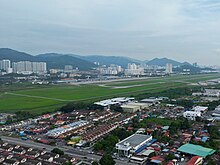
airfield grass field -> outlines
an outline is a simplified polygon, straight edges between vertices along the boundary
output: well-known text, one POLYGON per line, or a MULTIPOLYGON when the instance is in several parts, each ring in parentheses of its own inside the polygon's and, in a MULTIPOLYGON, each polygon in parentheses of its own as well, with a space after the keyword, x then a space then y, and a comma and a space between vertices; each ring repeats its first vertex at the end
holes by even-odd
POLYGON ((84 100, 96 100, 118 96, 128 96, 132 95, 134 96, 141 93, 154 93, 162 91, 173 88, 184 87, 200 81, 210 80, 211 79, 220 78, 220 74, 200 74, 202 75, 180 76, 176 76, 157 78, 152 78, 137 80, 114 82, 102 83, 98 84, 78 85, 50 85, 46 87, 36 86, 29 86, 26 88, 24 87, 22 88, 18 86, 16 87, 11 87, 9 86, 2 90, 0 94, 0 112, 13 112, 21 110, 24 111, 28 111, 39 114, 40 113, 53 111, 68 103, 68 102, 84 100))

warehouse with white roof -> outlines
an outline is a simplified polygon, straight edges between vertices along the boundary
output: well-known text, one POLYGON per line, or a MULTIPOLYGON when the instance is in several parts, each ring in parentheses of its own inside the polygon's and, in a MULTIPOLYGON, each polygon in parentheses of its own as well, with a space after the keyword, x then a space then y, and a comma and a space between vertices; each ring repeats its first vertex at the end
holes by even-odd
POLYGON ((141 148, 151 141, 152 140, 152 136, 140 134, 134 134, 132 135, 127 138, 116 144, 116 148, 119 156, 129 157, 130 156, 135 153, 141 148))

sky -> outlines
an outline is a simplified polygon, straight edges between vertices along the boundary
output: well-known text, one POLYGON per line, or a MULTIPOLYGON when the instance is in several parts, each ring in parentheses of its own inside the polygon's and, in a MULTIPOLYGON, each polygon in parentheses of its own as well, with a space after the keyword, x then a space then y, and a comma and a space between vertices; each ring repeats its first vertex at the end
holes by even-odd
POLYGON ((29 53, 33 55, 49 52, 66 53, 70 53, 82 55, 102 55, 125 56, 142 60, 149 60, 153 58, 165 57, 181 61, 196 62, 207 65, 219 65, 220 57, 220 0, 0 0, 0 47, 6 47, 29 53))

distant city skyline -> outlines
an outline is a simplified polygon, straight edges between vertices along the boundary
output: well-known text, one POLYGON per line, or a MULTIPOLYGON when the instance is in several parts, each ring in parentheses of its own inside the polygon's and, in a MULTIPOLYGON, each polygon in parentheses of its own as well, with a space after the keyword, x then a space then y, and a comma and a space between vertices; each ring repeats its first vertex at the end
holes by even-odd
POLYGON ((57 53, 70 53, 82 55, 98 55, 125 56, 142 60, 149 60, 157 57, 160 58, 165 57, 179 61, 187 61, 191 63, 196 62, 207 65, 219 65, 220 57, 220 1, 214 0, 170 0, 166 1, 160 0, 95 0, 91 1, 87 0, 82 0, 78 1, 74 0, 40 0, 36 1, 24 0, 0 0, 0 19, 1 23, 0 30, 0 48, 6 47, 36 55, 42 53, 54 52, 57 53))

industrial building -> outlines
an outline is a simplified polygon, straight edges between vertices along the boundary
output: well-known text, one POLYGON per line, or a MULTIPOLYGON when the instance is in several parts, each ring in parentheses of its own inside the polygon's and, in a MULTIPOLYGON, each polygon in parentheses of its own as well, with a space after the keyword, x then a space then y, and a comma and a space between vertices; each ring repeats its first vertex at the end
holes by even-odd
POLYGON ((134 100, 134 98, 120 97, 116 98, 115 98, 99 101, 100 102, 95 102, 94 104, 106 107, 112 105, 121 104, 126 103, 130 101, 134 100))
POLYGON ((162 99, 152 98, 149 98, 141 100, 142 103, 146 103, 150 105, 155 105, 160 104, 160 100, 162 99))
POLYGON ((140 107, 135 105, 122 105, 121 107, 123 110, 123 112, 128 113, 134 113, 140 110, 140 107))
POLYGON ((140 110, 141 110, 145 109, 149 107, 149 104, 144 103, 130 102, 121 106, 123 110, 123 112, 130 113, 134 113, 140 110))
POLYGON ((184 153, 188 154, 193 155, 204 157, 211 155, 215 153, 215 150, 209 148, 203 147, 199 145, 196 145, 187 143, 187 144, 182 145, 179 149, 178 147, 178 151, 184 153))

